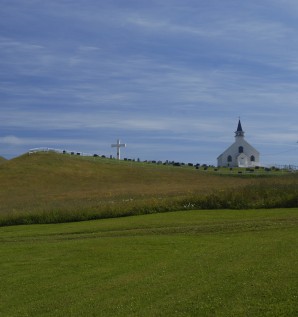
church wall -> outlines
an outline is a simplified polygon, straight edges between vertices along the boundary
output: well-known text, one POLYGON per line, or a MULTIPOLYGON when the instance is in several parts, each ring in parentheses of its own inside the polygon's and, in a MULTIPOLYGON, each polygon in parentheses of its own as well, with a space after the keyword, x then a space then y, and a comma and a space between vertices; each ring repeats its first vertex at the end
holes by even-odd
POLYGON ((236 167, 240 166, 245 167, 252 167, 257 166, 260 164, 259 159, 259 152, 255 149, 247 142, 242 138, 236 138, 236 141, 226 150, 218 157, 218 166, 232 167, 236 167), (243 147, 243 153, 239 153, 239 147, 243 147), (255 161, 251 161, 251 156, 254 156, 255 161), (230 156, 231 161, 229 163, 228 161, 228 157, 230 156))

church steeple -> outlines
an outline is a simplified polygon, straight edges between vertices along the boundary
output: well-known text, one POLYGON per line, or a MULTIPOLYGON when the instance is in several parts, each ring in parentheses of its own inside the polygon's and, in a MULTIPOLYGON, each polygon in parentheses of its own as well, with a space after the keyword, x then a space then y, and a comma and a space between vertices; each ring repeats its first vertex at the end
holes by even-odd
POLYGON ((240 118, 239 119, 238 126, 236 131, 235 132, 235 137, 244 137, 244 131, 242 129, 240 118))

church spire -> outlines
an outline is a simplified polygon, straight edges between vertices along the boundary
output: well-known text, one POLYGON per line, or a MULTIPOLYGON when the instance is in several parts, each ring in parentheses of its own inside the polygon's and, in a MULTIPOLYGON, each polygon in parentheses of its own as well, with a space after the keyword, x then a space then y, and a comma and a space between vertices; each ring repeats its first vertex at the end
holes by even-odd
POLYGON ((243 132, 241 122, 239 117, 239 119, 238 126, 236 131, 235 132, 235 137, 244 137, 244 130, 243 132))

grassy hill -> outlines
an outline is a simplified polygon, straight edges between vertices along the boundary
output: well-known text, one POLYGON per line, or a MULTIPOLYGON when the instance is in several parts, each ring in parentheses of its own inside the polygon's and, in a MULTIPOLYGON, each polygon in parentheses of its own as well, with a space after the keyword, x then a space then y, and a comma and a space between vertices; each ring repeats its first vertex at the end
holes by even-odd
POLYGON ((36 153, 31 155, 27 154, 12 160, 7 161, 0 165, 0 224, 70 221, 137 214, 184 209, 207 208, 230 208, 293 207, 298 205, 297 199, 298 195, 297 189, 298 179, 297 174, 287 175, 277 174, 257 177, 240 175, 218 175, 214 172, 207 172, 203 169, 197 170, 193 167, 184 166, 180 167, 88 157, 75 156, 52 153, 36 153))
POLYGON ((7 161, 4 157, 0 156, 0 164, 5 163, 7 161))

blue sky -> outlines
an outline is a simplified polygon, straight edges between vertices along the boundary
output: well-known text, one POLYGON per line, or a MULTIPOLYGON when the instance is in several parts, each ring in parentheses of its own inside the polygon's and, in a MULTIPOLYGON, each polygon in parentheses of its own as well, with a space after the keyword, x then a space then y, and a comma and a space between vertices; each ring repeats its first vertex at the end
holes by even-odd
POLYGON ((10 159, 36 147, 49 147, 109 155, 117 153, 110 146, 119 138, 128 145, 121 153, 125 157, 147 160, 170 160, 199 163, 216 164, 216 159, 234 140, 234 133, 240 115, 246 139, 261 153, 261 163, 266 164, 298 164, 298 0, 253 0, 247 1, 229 0, 98 0, 0 0, 0 155, 10 159))

